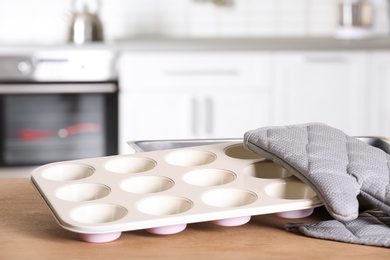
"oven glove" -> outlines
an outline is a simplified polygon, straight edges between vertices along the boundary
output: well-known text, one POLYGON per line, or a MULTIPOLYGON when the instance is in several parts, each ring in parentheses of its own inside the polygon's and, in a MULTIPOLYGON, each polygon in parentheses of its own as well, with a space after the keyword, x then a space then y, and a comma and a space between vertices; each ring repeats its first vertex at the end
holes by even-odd
POLYGON ((374 207, 380 209, 386 213, 390 213, 390 155, 381 150, 353 137, 348 136, 341 131, 323 124, 313 123, 309 124, 275 127, 266 127, 246 132, 244 136, 244 146, 248 149, 265 157, 282 166, 311 187, 325 206, 330 214, 337 220, 344 221, 352 220, 358 217, 359 205, 357 197, 359 194, 374 207))
MULTIPOLYGON (((357 219, 359 210, 359 203, 357 198, 359 194, 368 202, 383 213, 388 223, 388 216, 390 212, 390 185, 389 181, 390 171, 390 155, 381 150, 352 137, 348 136, 341 131, 323 124, 311 123, 301 125, 266 127, 246 132, 244 136, 244 147, 271 160, 285 168, 312 188, 323 203, 327 210, 336 220, 312 225, 301 226, 298 230, 303 230, 307 233, 315 227, 318 231, 312 233, 319 237, 333 239, 361 242, 368 241, 372 237, 378 236, 378 241, 370 240, 380 245, 388 243, 381 235, 387 232, 382 231, 388 229, 388 225, 372 227, 367 220, 362 222, 361 218, 357 219), (361 227, 362 232, 360 240, 345 239, 351 234, 346 227, 344 235, 340 233, 342 229, 337 230, 337 226, 351 226, 356 223, 364 224, 368 227, 361 227), (319 228, 328 226, 328 230, 319 228), (320 231, 326 232, 321 235, 320 231), (364 232, 375 232, 369 234, 364 232), (330 229, 335 230, 330 233, 330 229), (332 228, 333 224, 336 228, 332 228)), ((293 229, 293 225, 288 225, 286 229, 293 229)), ((378 222, 372 219, 372 223, 378 222)))
POLYGON ((371 209, 363 212, 359 214, 358 218, 350 221, 342 222, 335 220, 329 220, 314 224, 289 223, 285 225, 286 231, 301 233, 307 236, 322 239, 332 240, 350 243, 374 246, 390 247, 390 216, 377 209, 371 209))

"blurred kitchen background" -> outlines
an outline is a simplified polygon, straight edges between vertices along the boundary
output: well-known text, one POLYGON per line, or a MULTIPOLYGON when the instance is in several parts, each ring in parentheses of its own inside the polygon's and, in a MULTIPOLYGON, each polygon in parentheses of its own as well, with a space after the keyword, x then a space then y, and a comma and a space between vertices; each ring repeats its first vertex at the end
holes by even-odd
MULTIPOLYGON (((190 38, 241 37, 331 37, 337 29, 339 0, 180 0, 100 0, 99 14, 105 29, 104 34, 106 41, 121 41, 130 40, 134 37, 149 36, 190 38)), ((0 43, 61 43, 66 41, 70 17, 74 10, 73 1, 69 0, 0 0, 0 43)), ((94 1, 84 1, 91 2, 91 9, 95 10, 94 1)))
POLYGON ((390 137, 390 64, 389 4, 386 0, 75 0, 0 0, 0 177, 16 177, 29 175, 30 167, 51 162, 134 152, 126 142, 143 140, 242 138, 246 131, 262 126, 322 122, 340 129, 352 136, 377 136, 390 137))

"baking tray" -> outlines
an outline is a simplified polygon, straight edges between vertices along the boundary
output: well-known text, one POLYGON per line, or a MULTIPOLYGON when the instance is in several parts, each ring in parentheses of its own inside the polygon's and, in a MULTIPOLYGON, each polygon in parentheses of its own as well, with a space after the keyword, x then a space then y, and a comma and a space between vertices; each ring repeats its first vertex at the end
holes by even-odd
MULTIPOLYGON (((311 188, 280 166, 244 148, 241 139, 203 139, 201 140, 165 140, 129 142, 130 146, 137 152, 133 154, 102 157, 51 163, 37 168, 32 172, 31 179, 33 185, 47 204, 60 226, 77 234, 82 241, 97 243, 109 242, 117 239, 124 231, 144 230, 157 235, 169 235, 184 231, 187 224, 208 221, 220 226, 238 226, 247 223, 253 215, 272 214, 286 218, 301 218, 309 216, 315 208, 323 204, 311 188)), ((389 142, 383 138, 369 137, 358 137, 363 141, 386 151, 390 151, 389 142)))
MULTIPOLYGON (((164 140, 149 140, 129 141, 128 144, 135 152, 146 152, 150 151, 163 150, 196 146, 206 145, 231 142, 242 142, 242 138, 230 138, 228 139, 186 139, 164 140)), ((385 137, 367 136, 354 136, 358 139, 361 140, 390 154, 390 139, 385 137)))
POLYGON ((299 218, 309 216, 315 208, 322 205, 314 191, 280 166, 244 148, 241 141, 218 142, 204 145, 129 154, 52 163, 39 167, 32 172, 31 179, 34 186, 47 204, 58 222, 62 227, 78 234, 81 240, 88 242, 108 242, 119 238, 122 232, 143 229, 153 234, 164 235, 173 234, 183 231, 189 223, 209 221, 221 226, 236 226, 246 224, 252 216, 273 213, 284 218, 299 218))

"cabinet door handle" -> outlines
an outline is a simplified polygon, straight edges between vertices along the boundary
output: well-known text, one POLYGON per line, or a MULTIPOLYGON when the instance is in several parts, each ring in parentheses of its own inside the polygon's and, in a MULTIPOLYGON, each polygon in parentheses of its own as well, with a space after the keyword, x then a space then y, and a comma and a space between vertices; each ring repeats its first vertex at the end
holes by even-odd
POLYGON ((191 130, 194 135, 196 135, 198 132, 198 126, 197 124, 199 119, 198 118, 199 116, 198 111, 199 107, 198 106, 198 102, 196 98, 192 98, 191 103, 191 130))
POLYGON ((166 75, 173 76, 220 76, 236 76, 240 74, 239 70, 233 69, 216 69, 212 70, 200 69, 189 69, 187 70, 183 69, 179 69, 175 70, 174 69, 170 70, 164 70, 164 74, 166 75))
POLYGON ((309 63, 343 63, 347 61, 345 58, 336 56, 324 57, 318 57, 313 56, 309 57, 305 57, 305 61, 309 63))
POLYGON ((206 105, 205 114, 205 118, 206 122, 205 123, 205 129, 207 134, 212 134, 213 132, 213 116, 214 112, 213 103, 212 99, 208 98, 206 98, 205 101, 205 107, 206 105))

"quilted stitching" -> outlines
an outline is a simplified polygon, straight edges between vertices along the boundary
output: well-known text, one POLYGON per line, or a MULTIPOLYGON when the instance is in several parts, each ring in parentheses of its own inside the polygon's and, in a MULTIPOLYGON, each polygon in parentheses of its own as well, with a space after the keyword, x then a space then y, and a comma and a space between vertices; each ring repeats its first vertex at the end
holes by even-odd
POLYGON ((377 209, 374 209, 361 213, 356 220, 345 222, 341 222, 334 220, 325 221, 314 224, 309 224, 289 223, 285 225, 286 230, 294 232, 300 232, 305 235, 312 237, 347 242, 352 243, 386 247, 390 247, 390 216, 377 209))
POLYGON ((246 132, 244 138, 244 144, 248 149, 258 153, 280 164, 314 189, 330 213, 337 219, 344 221, 355 219, 358 214, 358 202, 356 197, 359 193, 375 206, 388 213, 390 212, 390 183, 390 156, 381 150, 373 147, 355 138, 348 136, 341 131, 323 124, 313 123, 300 125, 269 127, 261 128, 246 132))

